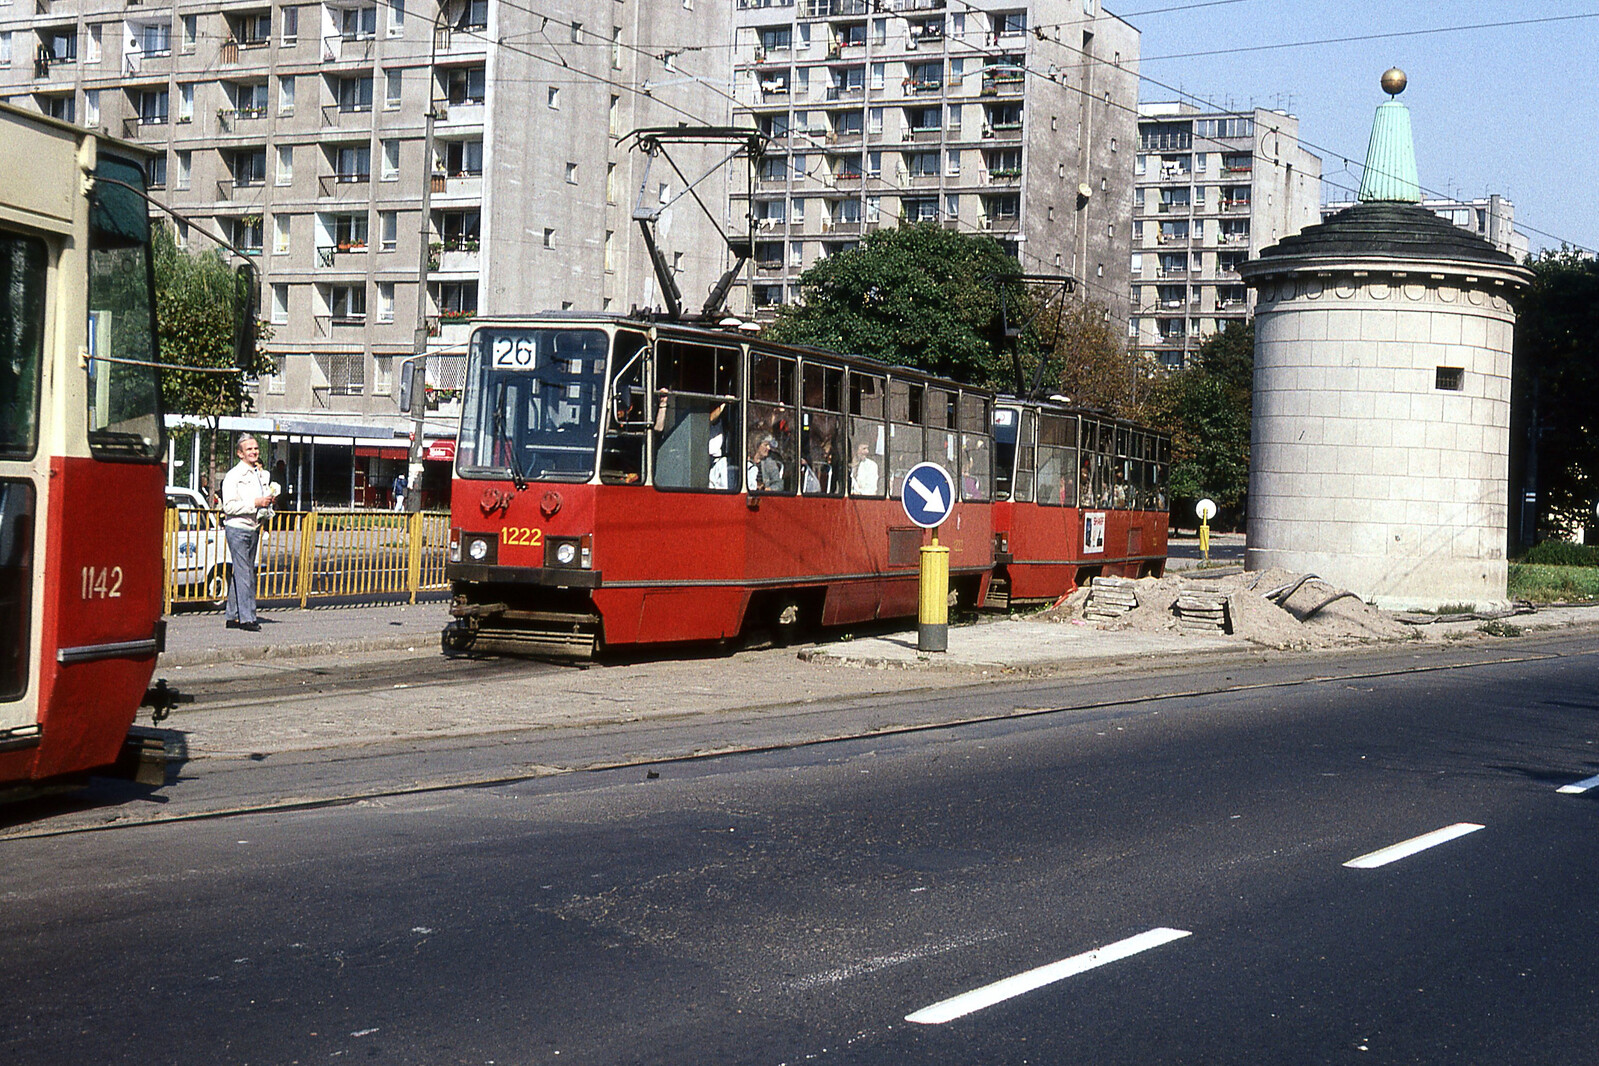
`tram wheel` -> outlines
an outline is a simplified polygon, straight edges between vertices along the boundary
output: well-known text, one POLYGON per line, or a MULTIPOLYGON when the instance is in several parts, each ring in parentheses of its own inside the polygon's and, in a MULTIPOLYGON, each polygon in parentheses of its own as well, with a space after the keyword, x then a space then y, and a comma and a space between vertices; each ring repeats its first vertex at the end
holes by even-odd
POLYGON ((456 622, 445 627, 441 632, 441 653, 448 657, 453 657, 465 654, 469 650, 473 640, 472 633, 465 627, 456 622))

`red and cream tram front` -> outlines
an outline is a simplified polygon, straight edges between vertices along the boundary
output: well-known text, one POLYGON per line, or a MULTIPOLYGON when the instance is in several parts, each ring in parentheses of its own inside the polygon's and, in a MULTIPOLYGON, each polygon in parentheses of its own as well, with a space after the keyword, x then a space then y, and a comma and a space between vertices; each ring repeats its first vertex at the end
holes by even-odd
POLYGON ((564 317, 484 323, 473 334, 456 459, 449 566, 457 621, 445 634, 445 647, 585 655, 597 646, 729 638, 753 622, 783 633, 802 623, 833 625, 916 614, 919 551, 926 534, 908 520, 897 498, 908 470, 926 459, 941 463, 962 484, 962 497, 939 536, 951 549, 951 584, 966 602, 979 604, 992 571, 990 394, 915 371, 756 341, 731 333, 605 317, 564 317))
POLYGON ((0 105, 0 152, 27 163, 0 169, 0 795, 11 795, 116 763, 156 663, 162 607, 162 431, 153 318, 153 291, 143 170, 136 158, 86 131, 0 105))

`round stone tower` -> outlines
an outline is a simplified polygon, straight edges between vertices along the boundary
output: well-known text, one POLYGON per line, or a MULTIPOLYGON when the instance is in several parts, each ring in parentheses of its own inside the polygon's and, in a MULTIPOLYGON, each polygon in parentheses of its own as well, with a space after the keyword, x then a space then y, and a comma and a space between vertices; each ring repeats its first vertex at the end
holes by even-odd
MULTIPOLYGON (((1246 283, 1258 290, 1247 560, 1249 569, 1276 567, 1317 574, 1385 608, 1426 609, 1452 604, 1494 605, 1506 602, 1507 470, 1514 299, 1531 275, 1488 242, 1421 207, 1407 109, 1393 98, 1378 107, 1358 204, 1267 248, 1239 269, 1246 283)), ((1386 72, 1382 86, 1394 96, 1405 88, 1402 71, 1386 72)))

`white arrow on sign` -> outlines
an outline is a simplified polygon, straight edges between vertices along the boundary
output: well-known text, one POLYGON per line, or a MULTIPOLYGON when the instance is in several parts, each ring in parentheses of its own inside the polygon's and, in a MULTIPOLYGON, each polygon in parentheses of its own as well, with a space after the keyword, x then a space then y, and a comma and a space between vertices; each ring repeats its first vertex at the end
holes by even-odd
POLYGON ((949 506, 944 500, 938 486, 929 487, 917 479, 911 478, 909 483, 912 488, 920 497, 931 514, 944 514, 948 512, 949 506))

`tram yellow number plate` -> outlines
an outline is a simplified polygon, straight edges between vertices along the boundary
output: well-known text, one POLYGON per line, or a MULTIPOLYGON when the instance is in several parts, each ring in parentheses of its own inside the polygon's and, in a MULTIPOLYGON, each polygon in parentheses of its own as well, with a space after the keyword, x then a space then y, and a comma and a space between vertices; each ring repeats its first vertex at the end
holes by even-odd
POLYGON ((531 546, 536 547, 542 545, 542 530, 538 528, 522 527, 504 527, 503 544, 510 546, 531 546))

